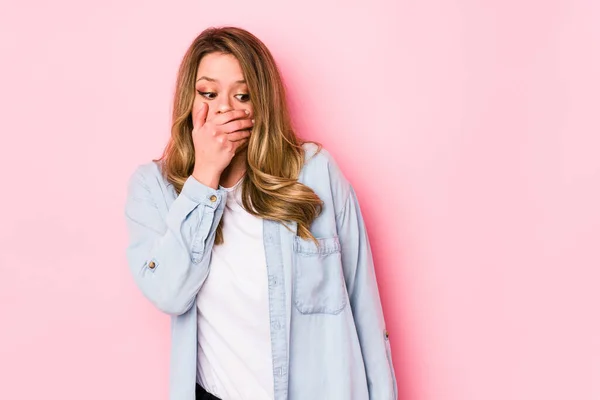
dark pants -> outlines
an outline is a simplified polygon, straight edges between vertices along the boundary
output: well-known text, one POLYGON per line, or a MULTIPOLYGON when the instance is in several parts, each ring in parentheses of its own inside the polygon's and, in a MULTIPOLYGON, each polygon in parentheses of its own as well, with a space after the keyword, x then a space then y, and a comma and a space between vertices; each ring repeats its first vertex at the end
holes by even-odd
POLYGON ((217 397, 213 395, 208 392, 197 383, 196 384, 196 397, 195 395, 196 400, 222 400, 217 397))

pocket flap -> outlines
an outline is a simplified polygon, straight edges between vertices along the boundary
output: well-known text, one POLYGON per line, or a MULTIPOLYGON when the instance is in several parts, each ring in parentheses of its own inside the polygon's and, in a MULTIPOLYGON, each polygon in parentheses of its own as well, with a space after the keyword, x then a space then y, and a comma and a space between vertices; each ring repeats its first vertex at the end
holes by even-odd
POLYGON ((294 251, 301 254, 311 255, 320 254, 327 254, 339 252, 342 250, 340 245, 339 238, 336 236, 328 238, 317 238, 318 246, 310 239, 304 239, 296 236, 294 242, 294 251))

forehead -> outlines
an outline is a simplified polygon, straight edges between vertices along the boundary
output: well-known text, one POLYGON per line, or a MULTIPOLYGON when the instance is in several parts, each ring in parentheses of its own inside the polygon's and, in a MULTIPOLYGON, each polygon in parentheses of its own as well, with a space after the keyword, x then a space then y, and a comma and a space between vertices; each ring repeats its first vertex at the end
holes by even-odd
POLYGON ((215 53, 211 53, 204 56, 199 63, 197 70, 196 79, 202 76, 204 76, 221 81, 235 81, 244 79, 243 73, 240 65, 236 57, 230 54, 215 53))

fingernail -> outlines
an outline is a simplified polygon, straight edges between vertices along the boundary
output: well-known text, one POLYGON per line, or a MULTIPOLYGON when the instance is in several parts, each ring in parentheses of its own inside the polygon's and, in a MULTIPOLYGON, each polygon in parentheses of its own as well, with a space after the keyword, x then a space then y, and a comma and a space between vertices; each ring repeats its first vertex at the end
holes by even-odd
POLYGON ((250 113, 250 111, 246 109, 247 110, 244 110, 247 115, 251 114, 250 113))
POLYGON ((255 123, 255 120, 253 119, 250 121, 253 123, 255 123))

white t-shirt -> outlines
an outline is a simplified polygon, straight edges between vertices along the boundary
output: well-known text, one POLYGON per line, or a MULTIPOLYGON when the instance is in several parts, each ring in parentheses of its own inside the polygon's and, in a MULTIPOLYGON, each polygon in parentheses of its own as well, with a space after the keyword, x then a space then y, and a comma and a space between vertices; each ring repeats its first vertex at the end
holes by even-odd
POLYGON ((241 206, 241 185, 244 178, 231 188, 223 188, 228 191, 222 222, 224 243, 213 247, 209 274, 198 294, 196 304, 198 315, 198 359, 197 380, 207 391, 222 399, 231 400, 261 400, 274 398, 268 293, 268 281, 263 239, 263 219, 249 214, 241 206))

